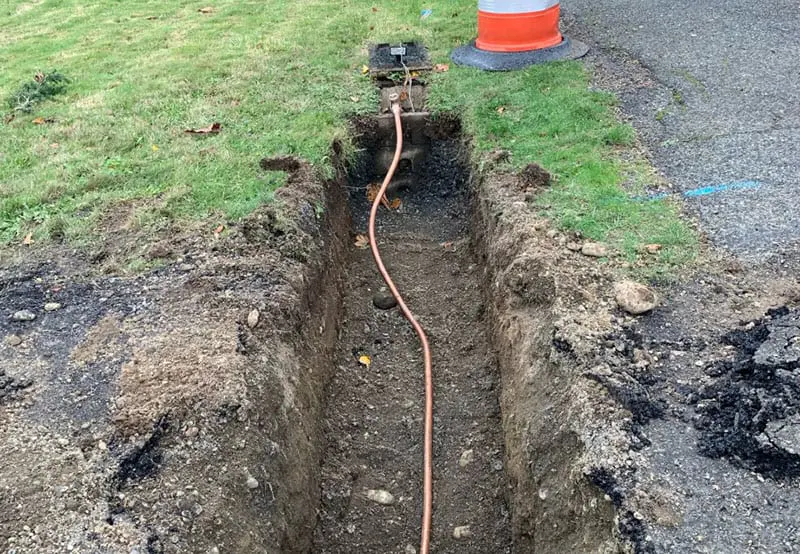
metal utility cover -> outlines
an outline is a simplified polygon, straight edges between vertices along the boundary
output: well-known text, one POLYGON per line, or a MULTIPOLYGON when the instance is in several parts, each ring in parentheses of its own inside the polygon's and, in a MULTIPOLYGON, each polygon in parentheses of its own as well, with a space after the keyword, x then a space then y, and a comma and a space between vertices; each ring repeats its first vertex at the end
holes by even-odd
POLYGON ((412 41, 392 44, 384 43, 369 46, 369 69, 372 76, 394 72, 403 72, 406 68, 410 71, 425 71, 433 69, 428 57, 427 49, 420 43, 412 41))

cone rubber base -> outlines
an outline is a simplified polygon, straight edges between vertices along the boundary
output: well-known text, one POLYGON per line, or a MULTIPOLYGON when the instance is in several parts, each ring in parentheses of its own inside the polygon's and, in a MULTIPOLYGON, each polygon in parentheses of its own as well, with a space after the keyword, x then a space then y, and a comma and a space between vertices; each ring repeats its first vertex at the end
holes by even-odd
POLYGON ((585 55, 588 51, 588 46, 578 41, 572 41, 565 36, 561 43, 553 47, 535 50, 519 52, 495 52, 478 49, 473 42, 455 49, 451 54, 451 58, 456 64, 470 66, 489 71, 505 71, 521 69, 536 64, 555 61, 576 59, 585 55))

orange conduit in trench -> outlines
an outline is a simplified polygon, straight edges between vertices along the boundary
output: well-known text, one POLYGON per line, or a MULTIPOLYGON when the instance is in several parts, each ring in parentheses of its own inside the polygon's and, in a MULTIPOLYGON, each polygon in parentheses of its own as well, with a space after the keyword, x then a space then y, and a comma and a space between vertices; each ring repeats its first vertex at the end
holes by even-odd
POLYGON ((404 301, 384 265, 377 246, 375 224, 377 212, 390 182, 399 164, 403 146, 403 141, 400 104, 394 98, 391 107, 396 129, 396 147, 393 160, 371 208, 369 220, 369 243, 377 267, 404 315, 413 327, 421 342, 424 360, 425 402, 424 431, 424 460, 423 511, 420 546, 420 554, 429 554, 430 542, 432 511, 432 446, 433 424, 433 394, 432 361, 429 343, 425 332, 404 301))

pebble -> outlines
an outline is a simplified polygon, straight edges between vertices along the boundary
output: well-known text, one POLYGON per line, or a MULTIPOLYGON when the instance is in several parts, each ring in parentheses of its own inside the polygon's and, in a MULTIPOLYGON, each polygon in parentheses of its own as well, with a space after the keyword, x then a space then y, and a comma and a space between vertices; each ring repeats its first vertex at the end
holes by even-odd
POLYGON ((407 544, 405 548, 404 554, 417 554, 416 552, 416 548, 412 545, 411 544, 407 544))
POLYGON ((650 311, 657 305, 657 298, 654 292, 645 285, 632 281, 625 281, 617 282, 614 287, 616 302, 621 309, 633 315, 639 315, 650 311))
POLYGON ((575 242, 569 242, 566 244, 566 248, 571 251, 580 251, 582 247, 579 243, 575 242))
POLYGON ((61 304, 57 302, 49 302, 45 304, 44 305, 44 309, 45 311, 50 312, 58 310, 62 307, 62 304, 61 304))
POLYGON ((256 327, 258 325, 260 314, 258 309, 252 309, 248 315, 247 320, 247 324, 251 329, 256 327))
POLYGON ((20 345, 22 342, 22 338, 15 334, 11 334, 13 335, 8 335, 5 339, 6 344, 13 347, 20 345))
POLYGON ((36 315, 29 310, 19 310, 12 315, 12 319, 15 321, 31 321, 36 319, 36 315))
POLYGON ((607 248, 604 244, 592 242, 587 242, 582 245, 581 249, 581 253, 586 256, 593 257, 603 257, 607 256, 607 248))
POLYGON ((248 475, 246 482, 246 486, 250 489, 254 489, 258 488, 259 484, 258 480, 253 477, 252 475, 248 475))
POLYGON ((370 500, 379 504, 388 506, 394 504, 395 500, 393 495, 389 492, 381 489, 375 490, 368 490, 366 493, 366 497, 370 500))
POLYGON ((472 448, 463 452, 460 457, 459 461, 459 465, 462 469, 474 461, 474 452, 472 448))
POLYGON ((397 305, 397 301, 391 293, 387 291, 379 291, 374 294, 372 300, 375 307, 382 310, 388 310, 393 308, 397 305))
POLYGON ((458 526, 454 528, 453 533, 453 537, 456 539, 461 539, 470 537, 472 535, 471 530, 469 525, 464 526, 458 526))

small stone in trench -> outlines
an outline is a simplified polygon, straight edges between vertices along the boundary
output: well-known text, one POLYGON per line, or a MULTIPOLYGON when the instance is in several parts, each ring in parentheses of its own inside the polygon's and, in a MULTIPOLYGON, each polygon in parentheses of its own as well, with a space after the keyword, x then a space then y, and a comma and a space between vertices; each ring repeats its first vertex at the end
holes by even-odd
POLYGON ((625 311, 633 315, 639 315, 650 311, 657 305, 657 298, 654 292, 646 286, 636 282, 626 280, 615 284, 615 299, 619 307, 625 311))
POLYGON ((417 554, 416 552, 416 548, 412 545, 411 544, 407 544, 405 548, 405 554, 417 554))
POLYGON ((607 247, 600 243, 591 242, 587 242, 582 245, 581 249, 581 253, 586 256, 593 257, 602 257, 607 256, 607 247))
POLYGON ((48 312, 59 310, 62 306, 60 303, 56 302, 49 302, 44 304, 44 310, 48 312))
POLYGON ((256 327, 258 325, 260 314, 257 309, 254 309, 249 312, 247 319, 247 324, 251 329, 256 327))
POLYGON ((388 310, 393 308, 397 305, 397 301, 391 293, 386 291, 378 291, 373 296, 373 303, 376 308, 383 310, 388 310))
POLYGON ((582 247, 579 243, 573 242, 569 242, 566 244, 566 248, 571 251, 579 251, 583 248, 582 247))
POLYGON ((36 315, 29 310, 19 310, 12 315, 12 319, 15 321, 31 321, 36 319, 36 315))
POLYGON ((20 345, 22 342, 22 338, 15 334, 11 334, 13 335, 8 335, 5 339, 6 344, 13 347, 20 345))
POLYGON ((460 457, 459 462, 459 466, 462 468, 466 467, 469 464, 474 461, 474 452, 472 448, 468 450, 464 451, 460 457))
POLYGON ((258 488, 259 484, 258 480, 253 477, 252 475, 248 475, 246 481, 246 486, 250 489, 254 489, 258 488))
POLYGON ((389 492, 385 490, 378 489, 376 490, 368 490, 366 493, 366 497, 370 500, 379 504, 388 506, 394 504, 395 499, 393 495, 389 492))
POLYGON ((469 538, 472 534, 469 524, 465 526, 458 526, 454 528, 453 533, 453 537, 457 539, 469 538))

